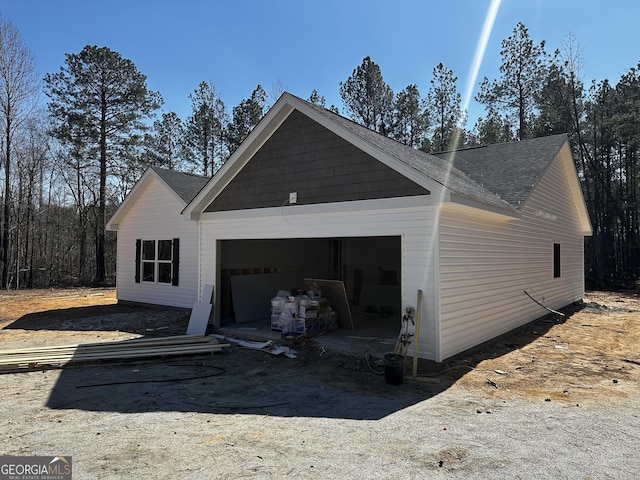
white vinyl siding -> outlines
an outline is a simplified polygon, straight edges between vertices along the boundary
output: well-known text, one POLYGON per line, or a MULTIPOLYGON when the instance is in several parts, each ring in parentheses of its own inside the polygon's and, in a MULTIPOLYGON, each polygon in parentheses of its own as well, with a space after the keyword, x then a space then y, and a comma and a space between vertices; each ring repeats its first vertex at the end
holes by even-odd
POLYGON ((180 215, 184 205, 161 181, 151 175, 142 187, 135 202, 118 225, 117 236, 117 296, 119 300, 129 301, 186 308, 191 308, 198 298, 198 224, 180 215), (169 283, 158 282, 158 271, 154 275, 154 282, 135 282, 135 254, 136 240, 162 240, 170 240, 174 238, 180 239, 179 285, 174 286, 169 283))
POLYGON ((584 292, 583 247, 584 238, 568 187, 566 172, 562 160, 559 156, 549 168, 522 210, 522 218, 506 222, 492 222, 473 211, 444 205, 441 211, 439 260, 440 290, 441 360, 498 336, 546 314, 545 310, 526 296, 525 290, 546 304, 549 308, 558 309, 582 298, 584 292), (554 279, 554 244, 560 244, 560 276, 554 279))
POLYGON ((417 306, 417 289, 422 289, 425 295, 423 306, 419 348, 421 358, 435 359, 435 312, 433 254, 433 207, 424 205, 429 197, 421 197, 419 201, 411 199, 371 200, 354 202, 264 209, 229 212, 209 213, 201 215, 201 284, 216 282, 216 245, 219 240, 248 239, 353 237, 382 236, 400 236, 402 253, 401 276, 403 310, 407 306, 417 306))

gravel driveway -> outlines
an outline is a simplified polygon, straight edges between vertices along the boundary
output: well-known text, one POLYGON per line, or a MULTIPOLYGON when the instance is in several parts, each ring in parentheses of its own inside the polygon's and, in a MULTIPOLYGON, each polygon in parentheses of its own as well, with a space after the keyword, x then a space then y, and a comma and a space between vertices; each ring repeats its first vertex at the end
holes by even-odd
POLYGON ((373 373, 362 360, 325 352, 307 351, 296 360, 235 348, 210 357, 186 358, 155 362, 100 366, 0 375, 1 394, 0 415, 4 455, 72 455, 75 479, 119 479, 306 478, 337 479, 508 478, 633 479, 640 470, 640 414, 637 401, 583 405, 556 401, 513 399, 489 400, 481 394, 484 385, 473 391, 456 385, 456 376, 442 378, 440 383, 406 381, 398 387, 385 383, 384 376, 373 373))

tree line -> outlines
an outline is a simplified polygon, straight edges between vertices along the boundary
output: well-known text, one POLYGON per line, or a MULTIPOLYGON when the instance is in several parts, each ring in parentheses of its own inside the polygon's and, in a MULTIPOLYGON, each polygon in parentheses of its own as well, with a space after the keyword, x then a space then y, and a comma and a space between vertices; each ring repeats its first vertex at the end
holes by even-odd
MULTIPOLYGON (((60 70, 38 79, 32 54, 11 22, 0 17, 0 146, 2 182, 0 186, 0 289, 114 283, 115 274, 115 236, 103 226, 147 167, 158 166, 211 177, 231 155, 285 89, 276 81, 268 94, 259 84, 244 101, 229 110, 212 82, 202 81, 189 96, 192 113, 184 120, 172 111, 156 116, 163 103, 161 93, 148 90, 145 77, 132 62, 106 47, 86 46, 80 53, 67 54, 60 70)), ((570 34, 555 52, 547 53, 545 42, 534 43, 526 27, 520 22, 502 43, 499 76, 481 80, 475 100, 485 107, 485 113, 468 128, 455 73, 441 62, 434 67, 426 96, 412 83, 397 93, 385 82, 380 68, 369 56, 337 87, 343 107, 327 106, 325 98, 314 89, 307 99, 406 145, 430 153, 562 133, 568 133, 595 234, 586 240, 585 257, 587 288, 631 287, 640 275, 639 153, 640 149, 640 65, 631 68, 613 85, 607 79, 584 85, 580 71, 583 60, 579 45, 570 34)))

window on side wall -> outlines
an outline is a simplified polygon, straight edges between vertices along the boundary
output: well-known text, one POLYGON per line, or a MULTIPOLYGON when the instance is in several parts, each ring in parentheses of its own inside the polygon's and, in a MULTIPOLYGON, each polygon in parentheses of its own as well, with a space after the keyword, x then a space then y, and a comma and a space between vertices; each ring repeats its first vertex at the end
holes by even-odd
POLYGON ((561 251, 559 243, 553 243, 553 270, 554 278, 559 278, 561 275, 561 251))
POLYGON ((178 285, 179 261, 179 239, 156 240, 148 240, 138 239, 136 242, 136 268, 135 283, 145 282, 164 284, 178 285))

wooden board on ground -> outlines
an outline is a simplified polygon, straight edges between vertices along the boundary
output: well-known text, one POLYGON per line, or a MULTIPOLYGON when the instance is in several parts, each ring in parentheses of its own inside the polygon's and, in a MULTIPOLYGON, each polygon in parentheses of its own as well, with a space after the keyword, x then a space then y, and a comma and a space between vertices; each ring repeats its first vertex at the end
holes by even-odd
POLYGON ((335 280, 305 278, 304 281, 307 287, 313 284, 317 284, 322 293, 322 297, 327 297, 332 307, 338 314, 338 321, 341 328, 347 328, 349 325, 353 331, 355 328, 352 317, 344 284, 344 282, 335 280))
POLYGON ((28 371, 56 367, 83 362, 95 362, 105 360, 120 360, 136 358, 159 357, 200 353, 211 353, 218 352, 230 344, 222 344, 214 337, 206 337, 202 335, 182 335, 182 336, 158 338, 146 338, 109 342, 60 346, 56 346, 19 349, 0 351, 0 373, 28 371))

